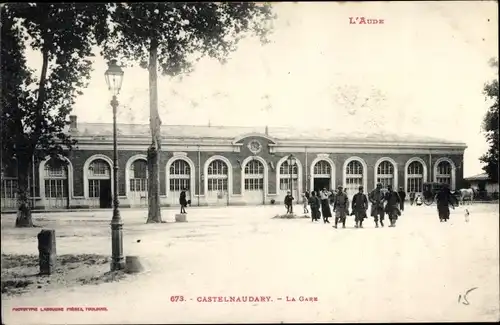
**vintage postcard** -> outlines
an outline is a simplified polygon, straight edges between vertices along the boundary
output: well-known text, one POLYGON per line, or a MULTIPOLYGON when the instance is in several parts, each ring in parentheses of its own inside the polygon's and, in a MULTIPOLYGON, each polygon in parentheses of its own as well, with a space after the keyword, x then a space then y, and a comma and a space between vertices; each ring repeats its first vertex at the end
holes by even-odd
POLYGON ((498 322, 500 318, 498 140, 498 2, 494 1, 332 2, 291 2, 11 3, 1 5, 1 95, 2 117, 1 188, 2 324, 159 324, 405 322, 498 322))

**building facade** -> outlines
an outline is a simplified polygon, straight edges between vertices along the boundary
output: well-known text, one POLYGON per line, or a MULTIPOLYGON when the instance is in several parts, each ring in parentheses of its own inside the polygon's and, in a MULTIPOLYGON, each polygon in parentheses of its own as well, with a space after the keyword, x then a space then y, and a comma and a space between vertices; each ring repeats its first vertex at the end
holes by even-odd
MULTIPOLYGON (((391 183, 395 188, 402 187, 408 192, 421 193, 423 182, 447 182, 454 190, 463 179, 463 156, 466 145, 436 139, 397 135, 355 135, 337 134, 331 130, 299 130, 294 128, 190 126, 162 126, 162 151, 160 165, 160 198, 163 206, 177 206, 181 189, 187 188, 192 205, 252 205, 281 203, 287 191, 292 190, 294 197, 298 199, 303 191, 326 187, 332 189, 340 185, 346 187, 350 196, 357 192, 358 185, 363 185, 368 192, 379 181, 385 186, 391 183), (292 165, 289 161, 290 153, 296 158, 292 165)), ((96 208, 110 208, 114 191, 112 178, 113 152, 112 124, 77 123, 76 117, 72 116, 69 131, 78 142, 77 147, 68 154, 66 165, 56 164, 49 159, 34 162, 30 180, 32 206, 38 209, 96 208)), ((147 207, 147 174, 146 151, 150 141, 149 125, 122 124, 118 126, 118 191, 121 207, 147 207)), ((16 180, 15 161, 4 161, 2 169, 2 211, 15 209, 15 188, 16 180)))
POLYGON ((499 185, 498 180, 493 180, 489 177, 487 173, 483 173, 465 178, 465 180, 469 183, 471 187, 477 190, 483 189, 484 190, 488 193, 498 193, 499 191, 499 185))

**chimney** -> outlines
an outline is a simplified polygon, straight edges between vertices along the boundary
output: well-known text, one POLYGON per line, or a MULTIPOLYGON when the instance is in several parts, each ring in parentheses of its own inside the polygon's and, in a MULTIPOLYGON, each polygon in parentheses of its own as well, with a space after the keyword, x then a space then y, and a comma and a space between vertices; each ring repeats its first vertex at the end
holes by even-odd
POLYGON ((70 129, 77 129, 77 116, 75 115, 71 115, 69 116, 70 120, 70 129))
POLYGON ((265 135, 267 135, 268 137, 269 133, 268 127, 266 124, 265 131, 265 135))

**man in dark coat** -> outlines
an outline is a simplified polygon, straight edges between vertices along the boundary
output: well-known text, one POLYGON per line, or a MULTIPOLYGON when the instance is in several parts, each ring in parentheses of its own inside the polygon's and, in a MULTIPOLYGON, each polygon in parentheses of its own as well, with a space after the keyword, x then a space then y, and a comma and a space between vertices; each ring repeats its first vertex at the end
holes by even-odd
POLYGON ((382 184, 378 183, 375 189, 370 192, 368 197, 370 202, 371 202, 371 216, 374 217, 375 225, 376 228, 378 228, 378 223, 380 220, 380 224, 383 228, 384 224, 383 221, 385 216, 384 209, 384 195, 382 191, 382 184))
POLYGON ((286 197, 285 195, 284 203, 286 207, 287 211, 286 213, 289 214, 293 214, 293 200, 294 200, 293 196, 292 196, 290 191, 288 191, 286 197))
POLYGON ((316 195, 316 191, 312 191, 309 200, 309 204, 311 208, 311 217, 313 222, 316 221, 318 221, 320 217, 320 209, 321 203, 319 199, 316 195))
POLYGON ((359 186, 359 192, 354 195, 352 201, 352 212, 355 216, 356 228, 363 228, 362 224, 364 220, 367 216, 366 212, 368 208, 368 200, 366 196, 363 192, 363 186, 359 186))
POLYGON ((387 188, 387 193, 385 194, 385 198, 386 204, 385 211, 388 215, 389 217, 390 223, 389 227, 394 227, 396 226, 396 222, 398 218, 401 214, 401 212, 399 209, 401 200, 398 193, 394 191, 393 190, 392 185, 388 185, 387 188))
POLYGON ((454 210, 454 205, 455 201, 448 186, 448 183, 441 188, 441 189, 436 196, 437 207, 439 216, 440 222, 447 222, 449 219, 450 213, 449 206, 451 205, 454 210))
POLYGON ((403 187, 400 187, 398 193, 400 200, 400 209, 402 213, 404 211, 404 207, 406 195, 406 193, 403 189, 403 187))
POLYGON ((186 205, 187 206, 186 191, 188 189, 183 189, 180 194, 179 199, 179 203, 181 207, 181 211, 180 212, 181 214, 185 214, 187 213, 185 209, 186 205))
POLYGON ((349 201, 347 196, 343 190, 342 191, 342 186, 338 186, 338 190, 334 200, 334 205, 333 209, 335 212, 335 225, 332 227, 337 228, 338 221, 342 222, 342 227, 345 228, 346 217, 349 213, 348 209, 349 207, 349 201))

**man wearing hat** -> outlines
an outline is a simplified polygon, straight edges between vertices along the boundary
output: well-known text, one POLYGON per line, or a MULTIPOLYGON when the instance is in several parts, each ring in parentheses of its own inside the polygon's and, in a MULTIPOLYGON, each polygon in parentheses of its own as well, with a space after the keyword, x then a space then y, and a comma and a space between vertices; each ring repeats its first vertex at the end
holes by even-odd
POLYGON ((343 188, 342 186, 338 186, 338 190, 336 195, 334 199, 334 204, 333 209, 335 212, 335 225, 332 227, 336 228, 339 221, 343 222, 342 223, 343 228, 345 228, 346 215, 347 216, 348 215, 348 211, 349 203, 347 195, 342 189, 343 188))
POLYGON ((365 218, 367 218, 366 210, 368 209, 368 200, 366 196, 363 192, 363 186, 359 186, 359 192, 354 195, 352 201, 352 212, 355 216, 356 228, 363 228, 362 224, 365 218))
POLYGON ((384 194, 382 191, 382 185, 381 183, 377 183, 376 188, 370 192, 368 198, 371 203, 371 216, 374 217, 375 225, 376 228, 378 228, 378 223, 380 219, 380 224, 383 228, 384 224, 383 222, 384 218, 384 194))
POLYGON ((385 212, 387 213, 389 217, 390 223, 389 227, 395 227, 399 215, 401 215, 401 211, 399 209, 400 202, 401 200, 398 193, 394 191, 393 190, 392 185, 388 185, 387 188, 388 192, 385 195, 385 199, 387 203, 385 208, 385 212))

